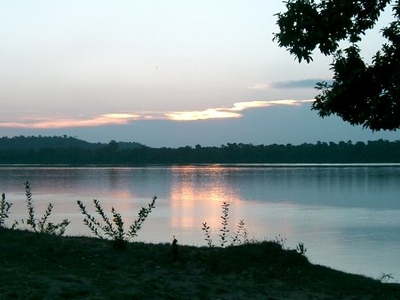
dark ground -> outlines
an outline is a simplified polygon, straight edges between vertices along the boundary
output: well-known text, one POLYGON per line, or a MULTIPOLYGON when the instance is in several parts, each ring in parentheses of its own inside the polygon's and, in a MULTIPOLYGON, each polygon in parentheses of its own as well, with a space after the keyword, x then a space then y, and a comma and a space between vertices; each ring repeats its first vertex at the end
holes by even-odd
POLYGON ((113 248, 111 241, 82 237, 61 237, 7 229, 0 229, 0 299, 158 299, 314 299, 400 299, 400 285, 381 282, 361 276, 348 274, 325 267, 310 264, 306 257, 293 250, 283 250, 280 244, 275 242, 262 242, 224 248, 214 248, 178 246, 179 256, 178 261, 172 261, 172 244, 159 244, 129 243, 125 249, 119 250, 113 248))

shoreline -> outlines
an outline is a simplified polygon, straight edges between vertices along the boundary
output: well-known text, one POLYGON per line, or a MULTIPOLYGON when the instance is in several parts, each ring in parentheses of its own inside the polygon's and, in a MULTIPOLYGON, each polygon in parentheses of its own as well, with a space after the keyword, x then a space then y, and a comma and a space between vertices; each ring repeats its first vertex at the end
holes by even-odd
POLYGON ((0 229, 0 252, 3 258, 0 260, 1 276, 0 298, 8 299, 147 299, 272 299, 399 299, 400 291, 400 284, 392 283, 384 283, 364 276, 349 274, 326 267, 311 264, 306 257, 294 250, 284 250, 281 245, 275 242, 260 242, 222 248, 197 247, 178 245, 178 256, 174 261, 171 244, 150 244, 138 242, 128 243, 126 249, 114 249, 112 241, 102 239, 85 237, 64 237, 7 229, 0 229))

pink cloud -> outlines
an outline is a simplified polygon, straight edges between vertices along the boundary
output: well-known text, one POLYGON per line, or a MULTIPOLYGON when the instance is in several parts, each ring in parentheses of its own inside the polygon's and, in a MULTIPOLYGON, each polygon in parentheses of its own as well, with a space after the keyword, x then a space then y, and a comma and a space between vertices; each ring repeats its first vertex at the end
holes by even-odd
POLYGON ((29 128, 34 129, 57 128, 82 127, 89 127, 107 125, 123 125, 138 120, 161 120, 184 121, 215 119, 238 118, 242 117, 242 111, 249 109, 264 108, 278 105, 297 106, 314 101, 313 99, 305 100, 282 99, 282 100, 240 102, 234 103, 232 107, 218 108, 208 108, 203 110, 193 111, 154 112, 149 111, 141 112, 134 112, 108 113, 98 116, 86 118, 81 116, 78 118, 60 118, 26 117, 18 121, 0 122, 0 128, 29 128))

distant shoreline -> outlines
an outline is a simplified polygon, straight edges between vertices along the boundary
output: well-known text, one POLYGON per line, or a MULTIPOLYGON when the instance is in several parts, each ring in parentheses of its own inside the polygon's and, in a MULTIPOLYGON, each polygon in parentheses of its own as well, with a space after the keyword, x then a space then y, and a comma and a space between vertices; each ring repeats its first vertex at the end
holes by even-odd
POLYGON ((0 138, 0 165, 20 165, 27 166, 31 165, 98 166, 137 166, 160 165, 215 164, 259 164, 276 166, 286 164, 302 164, 306 165, 335 164, 400 164, 400 141, 392 141, 382 140, 354 143, 350 141, 346 142, 332 143, 318 142, 314 144, 304 143, 300 145, 285 144, 259 145, 231 143, 217 147, 204 147, 200 145, 193 147, 188 146, 176 148, 153 148, 132 142, 117 142, 113 140, 107 144, 95 143, 90 143, 70 137, 19 137, 15 138, 0 138))

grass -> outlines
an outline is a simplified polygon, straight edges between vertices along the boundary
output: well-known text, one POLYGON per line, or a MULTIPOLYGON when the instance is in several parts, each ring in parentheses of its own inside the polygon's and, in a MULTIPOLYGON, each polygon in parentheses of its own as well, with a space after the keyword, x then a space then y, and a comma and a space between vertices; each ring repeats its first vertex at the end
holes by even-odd
POLYGON ((172 299, 370 299, 400 299, 400 285, 385 283, 357 275, 353 275, 310 264, 305 256, 294 250, 284 250, 280 244, 274 241, 245 244, 220 248, 178 246, 179 260, 173 261, 171 244, 128 243, 124 250, 114 250, 112 241, 103 239, 84 237, 69 237, 0 228, 0 299, 172 299))

